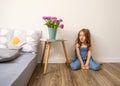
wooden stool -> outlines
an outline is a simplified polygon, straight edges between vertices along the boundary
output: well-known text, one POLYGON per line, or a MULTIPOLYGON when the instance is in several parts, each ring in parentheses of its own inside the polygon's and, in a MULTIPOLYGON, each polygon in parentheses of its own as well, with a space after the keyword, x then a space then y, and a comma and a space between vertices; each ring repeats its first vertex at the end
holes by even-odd
POLYGON ((47 43, 48 45, 48 47, 45 60, 44 70, 44 74, 46 74, 48 63, 49 56, 50 52, 51 44, 53 42, 62 42, 63 50, 64 48, 64 53, 66 58, 66 62, 65 62, 68 66, 69 64, 69 60, 68 59, 66 50, 64 41, 66 40, 61 39, 63 40, 59 39, 61 40, 53 40, 45 39, 41 39, 39 40, 44 42, 44 47, 42 53, 41 59, 41 63, 43 63, 43 59, 45 52, 47 43))

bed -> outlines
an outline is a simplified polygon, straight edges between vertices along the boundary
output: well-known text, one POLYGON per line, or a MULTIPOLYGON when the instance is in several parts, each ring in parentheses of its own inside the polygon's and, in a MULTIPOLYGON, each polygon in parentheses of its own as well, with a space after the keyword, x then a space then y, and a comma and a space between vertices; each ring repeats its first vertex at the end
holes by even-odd
MULTIPOLYGON (((27 84, 30 79, 33 72, 34 71, 37 64, 37 59, 38 59, 37 57, 39 53, 38 50, 39 52, 38 46, 39 48, 39 41, 41 34, 41 32, 39 31, 33 31, 33 32, 29 30, 30 31, 19 30, 21 31, 11 30, 7 30, 7 28, 5 32, 5 29, 1 29, 3 30, 2 32, 0 28, 0 33, 7 32, 6 33, 2 35, 0 34, 0 36, 4 38, 5 40, 5 37, 9 37, 10 39, 8 41, 9 43, 4 44, 0 41, 0 49, 3 48, 7 49, 7 48, 11 49, 16 48, 14 49, 18 48, 18 45, 14 46, 11 46, 12 41, 9 41, 15 39, 15 41, 19 39, 20 39, 21 42, 18 44, 25 42, 26 42, 25 45, 22 46, 22 50, 20 51, 20 55, 16 58, 10 61, 2 62, 0 62, 0 86, 27 86, 27 84), (15 33, 16 35, 17 33, 17 39, 16 37, 15 33), (6 44, 10 44, 8 45, 6 47, 6 44), (31 40, 26 40, 29 39, 31 40), (11 36, 12 34, 12 38, 11 36), (9 34, 11 35, 8 35, 9 34), (27 34, 29 35, 26 35, 27 34)), ((0 38, 0 40, 3 40, 3 39, 0 38)))
POLYGON ((0 69, 3 69, 1 70, 0 71, 0 75, 1 73, 0 78, 0 86, 26 86, 35 68, 37 64, 37 58, 35 53, 21 53, 21 55, 19 56, 20 57, 10 62, 2 63, 0 65, 0 69))

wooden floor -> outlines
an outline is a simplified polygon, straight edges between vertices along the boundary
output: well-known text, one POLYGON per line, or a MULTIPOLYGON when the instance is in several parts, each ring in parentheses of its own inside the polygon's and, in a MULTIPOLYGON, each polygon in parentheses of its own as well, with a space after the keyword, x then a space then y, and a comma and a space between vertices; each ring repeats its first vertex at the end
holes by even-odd
POLYGON ((110 63, 108 64, 109 63, 101 65, 101 70, 97 71, 87 70, 89 71, 82 70, 78 70, 76 71, 72 70, 64 64, 50 64, 48 65, 48 69, 46 75, 43 75, 43 66, 38 67, 40 66, 39 65, 37 66, 35 71, 31 79, 28 84, 28 86, 120 86, 120 63, 110 63))

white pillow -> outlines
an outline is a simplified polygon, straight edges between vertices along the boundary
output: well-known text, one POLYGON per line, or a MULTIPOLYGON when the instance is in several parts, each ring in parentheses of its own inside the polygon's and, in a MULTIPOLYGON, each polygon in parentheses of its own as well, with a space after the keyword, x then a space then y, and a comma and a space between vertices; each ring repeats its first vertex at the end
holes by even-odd
POLYGON ((32 30, 28 30, 27 32, 26 30, 26 44, 24 46, 23 44, 22 51, 27 52, 37 52, 37 47, 39 40, 41 36, 41 31, 40 30, 36 31, 32 30))
POLYGON ((0 48, 7 48, 7 45, 11 38, 13 33, 13 30, 4 28, 0 28, 0 48))
POLYGON ((8 48, 13 49, 17 49, 21 47, 22 47, 22 51, 27 52, 37 52, 37 48, 38 42, 40 38, 41 34, 41 31, 40 30, 34 31, 36 30, 14 30, 14 32, 13 37, 12 37, 10 42, 8 44, 8 48), (13 41, 14 39, 18 39, 17 40, 18 41, 20 42, 16 43, 16 40, 15 41, 16 44, 14 44, 13 41))
POLYGON ((23 44, 22 51, 27 52, 37 52, 37 45, 34 43, 28 43, 24 45, 23 44))
POLYGON ((17 49, 21 47, 22 45, 26 43, 26 36, 25 31, 21 30, 14 30, 13 36, 12 37, 8 44, 8 48, 11 49, 17 49))
POLYGON ((3 44, 0 44, 0 48, 7 48, 7 45, 3 44))

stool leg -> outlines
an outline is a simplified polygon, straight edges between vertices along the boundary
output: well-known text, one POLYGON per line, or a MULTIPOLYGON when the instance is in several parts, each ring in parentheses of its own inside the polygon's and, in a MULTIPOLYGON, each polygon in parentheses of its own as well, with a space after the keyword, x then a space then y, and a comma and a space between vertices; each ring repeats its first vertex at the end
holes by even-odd
POLYGON ((63 45, 64 52, 66 59, 66 64, 68 65, 69 64, 69 60, 68 59, 66 50, 64 41, 62 41, 62 45, 63 45))
POLYGON ((44 57, 46 46, 46 42, 44 42, 44 47, 42 52, 41 61, 41 65, 43 62, 44 57))
POLYGON ((44 74, 46 74, 46 72, 48 64, 48 60, 50 52, 51 44, 51 42, 48 42, 48 47, 47 54, 45 60, 46 58, 45 63, 44 70, 44 74))

